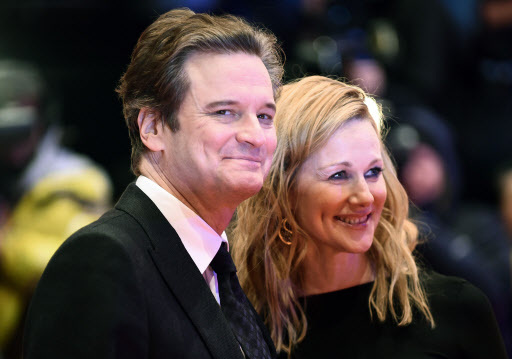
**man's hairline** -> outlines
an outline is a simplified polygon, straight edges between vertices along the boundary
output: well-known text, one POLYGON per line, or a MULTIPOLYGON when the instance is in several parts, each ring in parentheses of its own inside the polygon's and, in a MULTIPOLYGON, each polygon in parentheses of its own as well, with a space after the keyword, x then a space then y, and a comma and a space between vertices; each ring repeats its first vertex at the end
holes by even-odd
MULTIPOLYGON (((262 57, 254 53, 240 49, 235 51, 219 49, 219 50, 210 49, 206 50, 199 49, 195 49, 187 54, 183 63, 183 83, 185 92, 177 106, 174 112, 176 117, 175 119, 177 124, 175 132, 179 131, 179 120, 177 117, 183 103, 190 90, 191 85, 191 81, 189 73, 187 68, 191 58, 195 56, 212 54, 210 55, 233 55, 239 53, 255 56, 261 61, 264 66, 266 71, 269 76, 270 83, 272 90, 274 102, 276 101, 276 94, 274 90, 274 85, 272 82, 272 78, 268 69, 262 59, 262 57)), ((160 122, 162 120, 162 113, 155 109, 154 109, 159 115, 160 122)), ((167 121, 165 121, 165 125, 168 125, 167 121)))

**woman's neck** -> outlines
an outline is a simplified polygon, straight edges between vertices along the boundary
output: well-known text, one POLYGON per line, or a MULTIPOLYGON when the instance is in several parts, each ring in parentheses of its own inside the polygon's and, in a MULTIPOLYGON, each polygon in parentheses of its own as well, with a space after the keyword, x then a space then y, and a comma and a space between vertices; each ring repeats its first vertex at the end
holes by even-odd
POLYGON ((365 253, 352 253, 340 252, 336 253, 319 251, 316 247, 312 246, 308 249, 303 265, 304 294, 309 295, 325 293, 343 289, 359 285, 373 281, 375 276, 370 261, 365 253))

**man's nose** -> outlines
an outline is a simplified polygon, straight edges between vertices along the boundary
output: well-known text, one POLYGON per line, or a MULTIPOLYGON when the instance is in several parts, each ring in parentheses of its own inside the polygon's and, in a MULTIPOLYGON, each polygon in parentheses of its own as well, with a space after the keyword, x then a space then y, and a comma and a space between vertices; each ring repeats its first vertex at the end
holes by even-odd
POLYGON ((236 137, 238 142, 243 143, 247 143, 255 147, 260 147, 265 143, 266 139, 262 126, 259 120, 256 115, 244 115, 240 120, 238 124, 239 126, 236 137))

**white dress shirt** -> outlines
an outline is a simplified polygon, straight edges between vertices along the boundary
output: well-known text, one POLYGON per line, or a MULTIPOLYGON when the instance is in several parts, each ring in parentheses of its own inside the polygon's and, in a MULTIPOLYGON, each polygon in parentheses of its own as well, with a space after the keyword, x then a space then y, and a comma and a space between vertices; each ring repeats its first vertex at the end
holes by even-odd
POLYGON ((136 182, 137 186, 150 198, 176 231, 184 246, 202 275, 219 304, 220 300, 216 275, 210 266, 210 264, 220 247, 221 243, 224 242, 229 246, 225 232, 220 236, 200 217, 192 210, 171 194, 150 179, 144 176, 139 176, 136 182))

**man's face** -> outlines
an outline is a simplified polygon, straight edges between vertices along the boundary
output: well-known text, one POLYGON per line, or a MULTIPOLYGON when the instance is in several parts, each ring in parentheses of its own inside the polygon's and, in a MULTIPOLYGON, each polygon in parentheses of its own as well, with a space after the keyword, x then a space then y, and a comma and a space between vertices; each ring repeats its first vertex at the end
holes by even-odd
POLYGON ((178 112, 179 130, 173 134, 166 125, 164 130, 165 148, 161 165, 166 178, 181 195, 187 199, 196 197, 204 201, 228 201, 236 205, 259 191, 268 172, 276 145, 276 136, 273 121, 275 106, 271 81, 265 66, 257 56, 242 53, 228 54, 210 54, 201 53, 192 55, 184 65, 191 85, 178 112))

